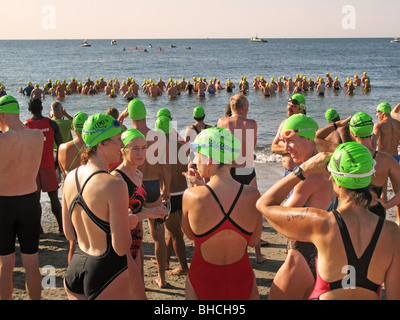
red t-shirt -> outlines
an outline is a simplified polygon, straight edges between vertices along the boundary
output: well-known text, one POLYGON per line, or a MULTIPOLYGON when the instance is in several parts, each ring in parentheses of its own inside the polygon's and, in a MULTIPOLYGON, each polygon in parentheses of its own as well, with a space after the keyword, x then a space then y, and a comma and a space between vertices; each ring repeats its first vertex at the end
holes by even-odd
POLYGON ((45 117, 40 120, 36 120, 28 119, 27 122, 29 128, 33 129, 37 129, 41 130, 44 136, 44 144, 41 164, 39 168, 54 168, 54 157, 53 153, 54 135, 54 131, 50 125, 49 118, 45 117))

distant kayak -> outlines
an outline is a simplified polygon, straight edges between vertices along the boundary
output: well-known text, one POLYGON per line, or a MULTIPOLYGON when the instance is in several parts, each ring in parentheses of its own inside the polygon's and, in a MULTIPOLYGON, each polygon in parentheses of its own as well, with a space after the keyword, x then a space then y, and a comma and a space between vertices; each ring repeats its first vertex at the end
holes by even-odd
POLYGON ((158 49, 155 50, 159 52, 165 51, 163 49, 160 48, 158 49))

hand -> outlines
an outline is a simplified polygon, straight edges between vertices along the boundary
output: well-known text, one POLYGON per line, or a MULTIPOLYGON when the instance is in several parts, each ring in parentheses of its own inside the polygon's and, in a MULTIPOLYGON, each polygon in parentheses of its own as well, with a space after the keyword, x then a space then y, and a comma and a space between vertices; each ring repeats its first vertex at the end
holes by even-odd
POLYGON ((381 204, 385 209, 386 210, 387 210, 391 209, 394 205, 393 206, 390 202, 390 200, 385 200, 380 198, 376 196, 375 195, 375 200, 381 204))
POLYGON ((164 203, 168 203, 166 202, 170 201, 170 193, 167 193, 167 192, 163 190, 161 194, 162 202, 164 203))
POLYGON ((119 116, 118 120, 120 121, 128 117, 129 117, 129 110, 127 107, 119 116))
POLYGON ((182 175, 184 175, 189 182, 192 186, 198 186, 205 185, 205 182, 203 178, 202 178, 197 170, 193 168, 189 168, 188 172, 183 172, 182 175))
POLYGON ((336 126, 339 127, 344 127, 349 126, 349 123, 352 117, 353 116, 348 117, 347 119, 338 121, 336 122, 336 126))
POLYGON ((321 152, 316 155, 301 165, 301 167, 303 171, 303 175, 306 177, 310 175, 317 174, 323 174, 327 173, 327 166, 329 161, 330 161, 332 154, 324 152, 321 152))
POLYGON ((162 219, 169 215, 168 209, 164 205, 160 205, 160 206, 149 209, 145 208, 143 208, 143 210, 147 218, 154 219, 162 219))

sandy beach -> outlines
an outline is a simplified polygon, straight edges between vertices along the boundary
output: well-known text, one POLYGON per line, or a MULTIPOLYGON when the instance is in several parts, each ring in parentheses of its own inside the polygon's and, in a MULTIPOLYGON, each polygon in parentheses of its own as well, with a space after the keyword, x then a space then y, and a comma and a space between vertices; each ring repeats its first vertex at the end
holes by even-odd
MULTIPOLYGON (((67 256, 69 248, 68 241, 64 238, 59 237, 57 225, 54 217, 49 208, 49 201, 43 193, 42 198, 43 213, 42 224, 45 234, 44 238, 40 240, 39 263, 43 276, 47 275, 44 267, 51 266, 55 268, 56 276, 56 288, 42 290, 42 300, 67 300, 63 285, 63 279, 67 266, 67 256)), ((257 283, 262 301, 267 299, 273 279, 286 257, 285 251, 287 239, 279 234, 264 220, 264 226, 261 238, 271 244, 267 247, 262 248, 262 252, 268 260, 260 264, 256 264, 254 249, 249 249, 250 260, 257 279, 257 283)), ((157 275, 156 265, 151 259, 155 258, 153 242, 149 232, 146 220, 144 224, 144 240, 143 245, 145 257, 144 267, 145 275, 146 295, 149 300, 184 300, 186 276, 167 275, 168 287, 164 289, 159 288, 154 281, 157 275)), ((283 176, 282 168, 280 163, 256 164, 259 191, 263 193, 278 180, 283 176)), ((14 271, 14 287, 13 300, 29 300, 25 287, 25 272, 22 266, 18 249, 17 250, 16 267, 14 271)), ((194 250, 194 243, 185 237, 187 258, 190 263, 194 250)), ((177 258, 173 255, 170 261, 170 268, 174 270, 178 265, 177 258)), ((395 221, 396 217, 396 212, 392 208, 387 215, 388 219, 395 221)), ((61 189, 59 195, 61 199, 61 189)))

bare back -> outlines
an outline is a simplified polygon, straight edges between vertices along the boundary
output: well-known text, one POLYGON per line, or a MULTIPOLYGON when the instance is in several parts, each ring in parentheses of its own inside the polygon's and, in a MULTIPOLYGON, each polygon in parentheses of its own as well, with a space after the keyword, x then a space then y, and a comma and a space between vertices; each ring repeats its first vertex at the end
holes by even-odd
MULTIPOLYGON (((125 182, 105 172, 97 174, 91 178, 86 185, 82 193, 83 198, 90 211, 99 219, 110 224, 112 239, 114 250, 118 253, 120 247, 124 252, 125 242, 129 245, 128 212, 128 206, 129 200, 128 191, 125 182)), ((71 205, 78 194, 78 187, 75 179, 76 170, 66 177, 63 193, 63 219, 66 236, 70 240, 75 238, 74 229, 79 240, 79 247, 86 253, 93 256, 100 256, 106 252, 107 246, 107 239, 104 231, 92 221, 81 205, 75 204, 70 216, 71 205)), ((79 188, 82 189, 85 183, 93 172, 91 169, 84 166, 79 168, 78 174, 79 188)))
MULTIPOLYGON (((399 260, 399 239, 400 233, 397 226, 393 222, 385 221, 369 265, 367 278, 374 283, 379 284, 385 283, 386 295, 386 299, 399 299, 399 278, 398 274, 399 260)), ((323 280, 329 282, 333 282, 344 278, 343 267, 348 264, 342 237, 338 226, 332 213, 329 213, 332 226, 335 226, 316 243, 319 253, 318 267, 319 273, 323 280)), ((356 215, 351 212, 341 213, 349 233, 357 257, 361 257, 370 243, 378 223, 378 217, 368 212, 356 215)), ((363 300, 371 300, 380 298, 376 293, 366 289, 360 288, 347 290, 343 289, 330 291, 321 296, 320 299, 363 300)))
POLYGON ((398 156, 398 147, 400 139, 400 123, 392 118, 387 118, 382 120, 375 124, 374 130, 374 134, 378 137, 377 146, 379 151, 387 152, 393 156, 398 156))
POLYGON ((44 137, 40 130, 34 130, 23 127, 22 122, 20 127, 14 130, 10 130, 4 133, 0 134, 0 172, 1 176, 0 183, 0 196, 17 196, 26 195, 37 191, 36 179, 38 174, 42 156, 44 140, 44 137))
MULTIPOLYGON (((193 233, 199 235, 208 232, 220 223, 224 218, 224 214, 216 200, 206 187, 189 188, 185 193, 183 203, 186 219, 184 217, 183 226, 186 234, 192 239, 193 233)), ((201 245, 201 250, 203 258, 208 262, 219 265, 225 265, 234 263, 241 259, 247 247, 247 243, 245 238, 236 232, 231 230, 225 230, 218 233, 201 245)), ((243 229, 253 234, 250 245, 255 246, 260 239, 262 224, 261 216, 255 206, 256 202, 259 197, 259 192, 254 188, 246 185, 230 216, 233 221, 243 229)), ((231 207, 239 190, 240 185, 232 180, 229 186, 219 184, 210 186, 217 196, 226 214, 231 207)))
POLYGON ((258 126, 256 121, 240 116, 240 117, 233 116, 226 118, 221 118, 218 122, 218 127, 221 127, 230 130, 233 135, 241 142, 242 146, 241 157, 240 156, 233 165, 235 167, 253 167, 255 146, 257 145, 257 138, 258 126))

